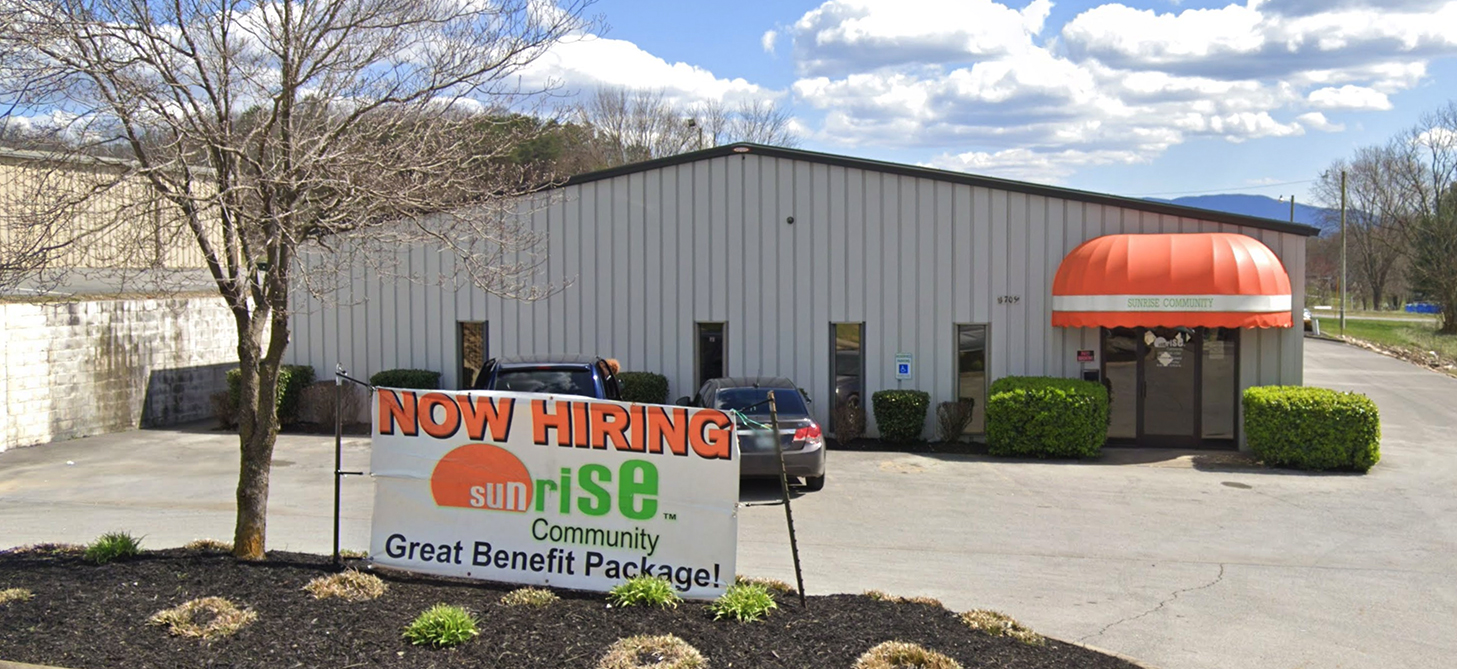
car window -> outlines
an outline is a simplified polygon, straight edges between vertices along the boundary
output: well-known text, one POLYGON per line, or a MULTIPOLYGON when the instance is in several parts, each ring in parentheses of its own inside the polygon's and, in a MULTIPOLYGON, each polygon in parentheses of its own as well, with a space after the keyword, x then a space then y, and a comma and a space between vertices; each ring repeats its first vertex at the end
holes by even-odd
POLYGON ((566 368, 535 367, 504 369, 498 373, 494 389, 525 392, 567 394, 593 397, 597 395, 591 372, 581 368, 566 368))
POLYGON ((780 414, 807 415, 808 413, 801 394, 796 389, 780 388, 724 388, 718 390, 714 397, 715 408, 722 410, 735 410, 750 414, 767 414, 769 410, 766 400, 770 390, 775 390, 776 408, 780 414))

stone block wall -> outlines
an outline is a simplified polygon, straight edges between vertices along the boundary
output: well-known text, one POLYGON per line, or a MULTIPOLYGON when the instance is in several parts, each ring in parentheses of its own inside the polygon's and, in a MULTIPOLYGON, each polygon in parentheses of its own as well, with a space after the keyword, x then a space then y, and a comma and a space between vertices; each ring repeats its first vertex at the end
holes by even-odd
POLYGON ((212 417, 210 395, 226 389, 225 371, 236 366, 236 336, 233 319, 220 296, 130 299, 0 304, 0 362, 4 369, 0 384, 0 450, 141 427, 162 426, 212 417))

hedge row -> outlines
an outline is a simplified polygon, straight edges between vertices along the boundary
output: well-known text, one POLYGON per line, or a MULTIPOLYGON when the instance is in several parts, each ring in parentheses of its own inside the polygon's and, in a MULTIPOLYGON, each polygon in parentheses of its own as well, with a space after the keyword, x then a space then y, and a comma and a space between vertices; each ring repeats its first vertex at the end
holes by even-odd
MULTIPOLYGON (((280 367, 276 402, 276 406, 280 424, 291 424, 298 421, 301 398, 306 388, 314 383, 315 375, 313 367, 298 365, 284 365, 280 367)), ((241 370, 236 368, 226 372, 228 400, 228 408, 235 417, 241 404, 241 370)))
POLYGON ((1377 407, 1368 397, 1355 393, 1300 386, 1264 386, 1245 389, 1243 396, 1245 437, 1252 452, 1267 464, 1315 470, 1348 469, 1365 472, 1380 460, 1380 422, 1377 407))
POLYGON ((369 381, 370 385, 394 388, 431 390, 440 388, 441 372, 418 369, 392 369, 379 372, 370 376, 369 381))
POLYGON ((986 424, 989 453, 996 456, 1073 457, 1098 457, 1106 440, 1109 415, 1108 392, 1100 383, 1074 379, 1039 377, 1003 377, 992 384, 986 408, 986 424))
POLYGON ((620 372, 617 377, 621 385, 622 401, 641 403, 667 404, 669 395, 669 386, 667 378, 663 375, 650 372, 620 372))

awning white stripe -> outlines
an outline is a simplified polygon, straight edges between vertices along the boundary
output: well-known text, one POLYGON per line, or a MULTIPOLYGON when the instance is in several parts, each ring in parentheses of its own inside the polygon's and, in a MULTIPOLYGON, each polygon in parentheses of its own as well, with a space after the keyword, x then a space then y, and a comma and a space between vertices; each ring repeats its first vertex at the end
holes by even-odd
POLYGON ((1073 295, 1069 296, 1053 296, 1052 310, 1070 312, 1216 312, 1261 313, 1288 312, 1292 311, 1292 299, 1290 295, 1073 295))

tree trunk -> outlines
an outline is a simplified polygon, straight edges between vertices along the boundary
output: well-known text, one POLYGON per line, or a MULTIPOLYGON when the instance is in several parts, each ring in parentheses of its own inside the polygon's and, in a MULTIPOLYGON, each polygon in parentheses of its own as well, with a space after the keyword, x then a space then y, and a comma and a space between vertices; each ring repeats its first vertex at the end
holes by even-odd
POLYGON ((282 244, 270 254, 272 270, 267 273, 262 292, 264 305, 250 313, 246 308, 234 308, 235 319, 239 332, 239 355, 242 374, 242 397, 240 403, 240 473, 236 496, 237 507, 233 551, 234 556, 246 560, 261 560, 266 558, 266 532, 268 499, 272 457, 280 425, 277 410, 278 385, 283 355, 289 339, 288 290, 289 273, 292 253, 282 244), (265 324, 268 328, 268 342, 265 350, 262 343, 265 324))

